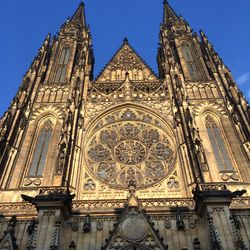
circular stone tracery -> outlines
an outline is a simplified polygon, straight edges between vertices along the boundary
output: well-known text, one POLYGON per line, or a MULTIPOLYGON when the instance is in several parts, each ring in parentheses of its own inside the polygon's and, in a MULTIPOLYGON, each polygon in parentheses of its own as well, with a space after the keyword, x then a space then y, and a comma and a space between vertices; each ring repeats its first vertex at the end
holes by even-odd
POLYGON ((91 175, 96 178, 115 188, 127 188, 130 180, 134 181, 138 188, 146 187, 158 182, 167 176, 173 170, 175 161, 175 148, 172 141, 166 132, 168 130, 163 127, 157 118, 134 111, 127 109, 107 118, 102 119, 92 131, 87 138, 86 145, 86 159, 88 168, 91 175))
POLYGON ((125 164, 132 165, 137 164, 141 162, 145 159, 146 153, 146 148, 139 142, 135 140, 124 140, 116 145, 114 149, 114 155, 115 157, 120 163, 125 164))

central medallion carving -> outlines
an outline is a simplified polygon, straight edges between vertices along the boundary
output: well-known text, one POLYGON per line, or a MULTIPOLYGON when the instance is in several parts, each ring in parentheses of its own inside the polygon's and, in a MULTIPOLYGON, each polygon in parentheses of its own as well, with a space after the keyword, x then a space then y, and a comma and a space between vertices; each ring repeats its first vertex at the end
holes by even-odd
POLYGON ((137 164, 141 162, 145 159, 146 153, 146 147, 142 144, 139 142, 135 140, 126 140, 121 142, 116 145, 114 150, 114 154, 116 158, 119 162, 124 164, 133 165, 137 164))
POLYGON ((167 132, 167 129, 157 117, 134 110, 126 109, 115 113, 114 115, 108 115, 96 123, 96 127, 91 131, 86 144, 86 162, 91 176, 115 188, 127 189, 129 181, 133 180, 136 184, 138 188, 146 187, 155 184, 167 176, 173 170, 175 161, 175 147, 167 132))

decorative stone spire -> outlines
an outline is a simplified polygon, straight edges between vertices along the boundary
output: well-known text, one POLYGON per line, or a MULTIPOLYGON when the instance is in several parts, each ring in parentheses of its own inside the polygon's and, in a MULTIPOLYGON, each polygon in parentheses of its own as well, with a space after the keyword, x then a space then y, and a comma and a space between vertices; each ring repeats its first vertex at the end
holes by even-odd
POLYGON ((167 0, 165 0, 163 1, 164 7, 163 23, 163 25, 167 25, 173 22, 173 21, 177 21, 178 19, 178 17, 174 10, 172 9, 167 0))
POLYGON ((83 2, 81 1, 78 8, 77 9, 72 17, 70 21, 71 22, 77 23, 84 27, 86 27, 86 21, 84 7, 85 6, 83 2))

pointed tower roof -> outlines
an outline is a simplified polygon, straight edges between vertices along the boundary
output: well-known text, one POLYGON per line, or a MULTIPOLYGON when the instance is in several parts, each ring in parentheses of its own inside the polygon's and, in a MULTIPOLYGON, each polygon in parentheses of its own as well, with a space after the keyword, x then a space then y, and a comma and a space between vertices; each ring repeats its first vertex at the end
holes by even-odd
POLYGON ((80 3, 77 9, 72 17, 70 21, 73 22, 80 24, 83 26, 86 26, 85 12, 84 7, 85 6, 83 2, 80 2, 80 3))
POLYGON ((164 25, 169 24, 169 20, 175 21, 178 20, 178 16, 169 4, 170 3, 166 0, 163 1, 164 7, 163 22, 164 25))
POLYGON ((100 73, 98 75, 96 79, 97 81, 101 79, 107 72, 107 71, 112 70, 120 69, 127 72, 133 69, 143 70, 147 70, 149 75, 154 79, 157 79, 157 77, 153 70, 150 67, 140 56, 130 44, 125 36, 123 43, 104 67, 100 73))

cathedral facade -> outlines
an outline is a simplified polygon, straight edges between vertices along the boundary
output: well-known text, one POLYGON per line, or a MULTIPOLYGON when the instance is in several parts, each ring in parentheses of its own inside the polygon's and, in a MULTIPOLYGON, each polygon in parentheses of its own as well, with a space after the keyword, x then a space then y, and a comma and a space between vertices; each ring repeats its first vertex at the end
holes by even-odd
POLYGON ((214 49, 204 32, 194 33, 188 23, 181 17, 164 1, 164 16, 160 29, 160 38, 157 58, 159 73, 155 73, 145 62, 125 38, 121 46, 97 77, 93 77, 94 58, 90 31, 86 23, 84 5, 80 4, 73 16, 63 24, 57 36, 52 38, 48 34, 26 74, 16 95, 0 121, 0 249, 16 249, 109 250, 218 249, 250 249, 250 107, 228 69, 214 49))

